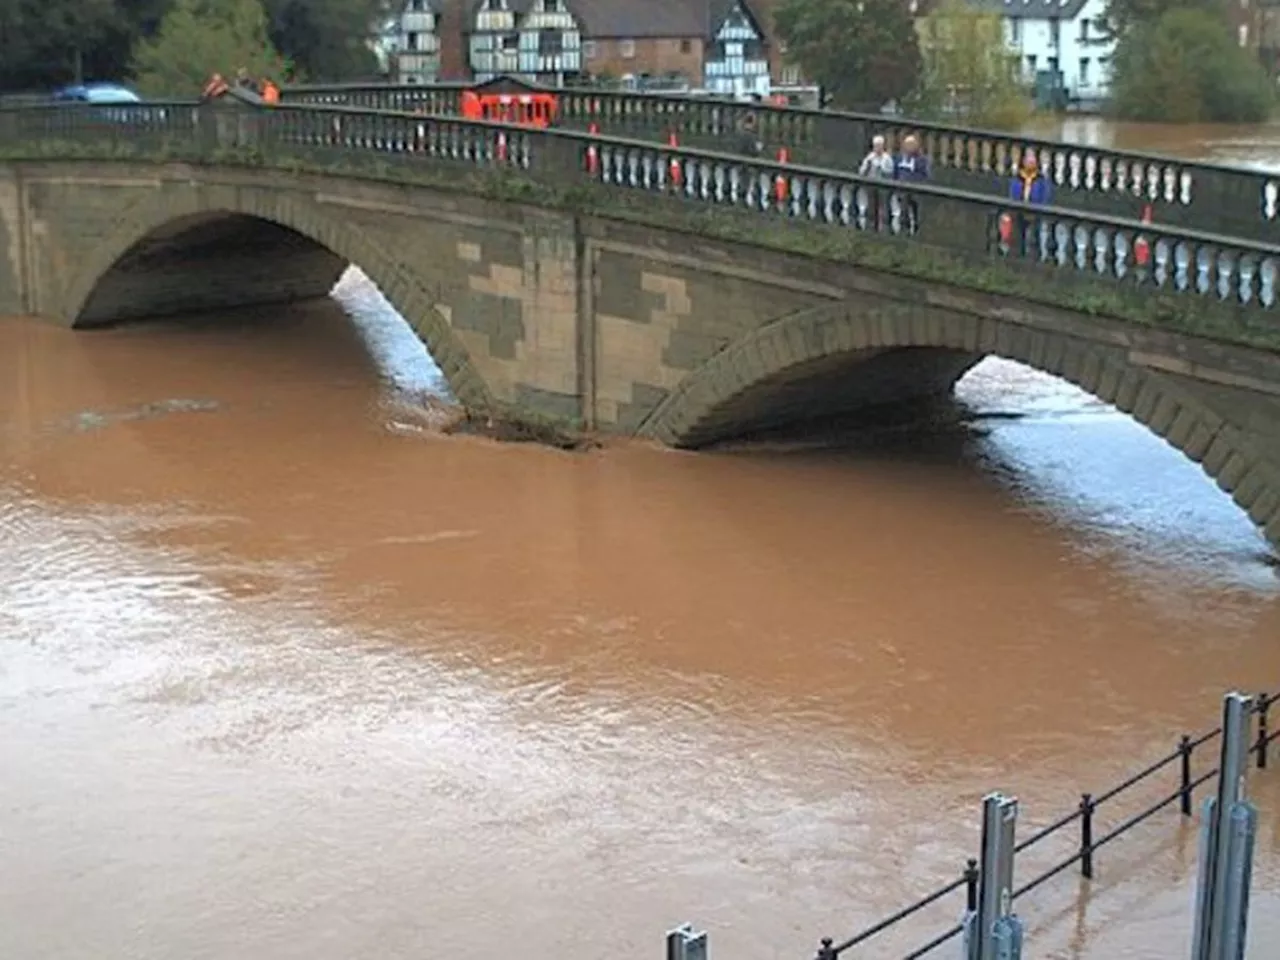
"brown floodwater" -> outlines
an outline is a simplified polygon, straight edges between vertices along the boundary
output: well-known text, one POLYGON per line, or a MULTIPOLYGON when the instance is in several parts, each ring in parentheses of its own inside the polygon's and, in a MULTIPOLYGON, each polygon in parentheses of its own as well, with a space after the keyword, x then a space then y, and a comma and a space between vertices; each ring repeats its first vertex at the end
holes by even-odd
MULTIPOLYGON (((426 351, 360 274, 348 274, 331 303, 77 334, 18 317, 0 322, 0 953, 12 958, 464 958, 661 957, 663 931, 687 919, 707 927, 720 960, 811 957, 820 935, 845 936, 956 875, 976 846, 979 797, 994 788, 1019 795, 1027 832, 1172 747, 1178 734, 1214 726, 1224 690, 1280 688, 1280 585, 1269 549, 1241 512, 1192 465, 1123 415, 1060 382, 1007 362, 986 360, 958 388, 959 423, 694 455, 623 443, 584 455, 437 435, 410 401, 444 389, 426 351)), ((1197 836, 1171 809, 1101 851, 1091 887, 1067 873, 1020 901, 1034 957, 1162 960, 1187 954, 1197 836)), ((1280 958, 1280 768, 1251 778, 1260 813, 1249 960, 1280 958)), ((852 956, 897 957, 959 919, 953 899, 852 956)), ((1175 786, 1173 771, 1104 813, 1101 831, 1175 786)), ((1067 835, 1019 859, 1022 878, 1072 849, 1067 835)))
POLYGON ((1096 116, 1074 116, 1065 119, 1033 124, 1033 129, 1039 134, 1083 145, 1178 156, 1193 160, 1264 170, 1280 170, 1280 123, 1275 122, 1259 125, 1191 125, 1120 123, 1096 116))

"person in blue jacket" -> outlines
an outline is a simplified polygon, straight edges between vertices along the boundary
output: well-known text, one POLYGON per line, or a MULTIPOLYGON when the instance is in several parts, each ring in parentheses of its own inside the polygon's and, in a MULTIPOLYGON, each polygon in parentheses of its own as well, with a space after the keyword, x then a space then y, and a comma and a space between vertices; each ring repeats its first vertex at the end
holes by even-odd
POLYGON ((1010 199, 1038 205, 1050 204, 1052 200, 1052 183, 1041 171, 1034 151, 1028 150, 1024 155, 1021 164, 1010 185, 1010 199))

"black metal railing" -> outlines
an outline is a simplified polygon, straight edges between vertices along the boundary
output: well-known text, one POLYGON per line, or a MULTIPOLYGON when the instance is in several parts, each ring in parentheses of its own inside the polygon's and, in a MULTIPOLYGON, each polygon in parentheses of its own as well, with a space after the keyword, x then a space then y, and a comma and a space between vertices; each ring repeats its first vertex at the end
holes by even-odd
MULTIPOLYGON (((759 140, 770 155, 785 147, 794 163, 854 170, 876 135, 883 135, 892 150, 909 134, 918 138, 938 184, 989 194, 1006 192, 1021 158, 1030 150, 1055 186, 1059 205, 1137 219, 1149 209, 1154 219, 1180 226, 1259 239, 1280 237, 1280 173, 1242 169, 1135 151, 1072 144, 1014 133, 969 128, 902 117, 738 101, 724 98, 666 93, 557 88, 559 121, 582 130, 595 123, 606 134, 667 139, 672 134, 694 147, 733 151, 735 142, 759 140)), ((339 84, 290 87, 283 92, 286 102, 458 114, 461 95, 468 83, 427 85, 339 84)))
MULTIPOLYGON (((1183 818, 1192 816, 1195 790, 1218 776, 1217 767, 1193 776, 1193 760, 1198 749, 1216 740, 1223 733, 1220 727, 1198 736, 1183 735, 1174 750, 1100 794, 1082 793, 1078 805, 1017 843, 1015 850, 1019 855, 1072 826, 1078 825, 1076 850, 1015 888, 1015 901, 1078 864, 1081 877, 1090 880, 1095 876, 1095 852, 1176 803, 1183 818), (1097 810, 1176 764, 1178 771, 1178 784, 1156 800, 1098 835, 1097 810)), ((841 942, 823 938, 815 960, 832 960, 866 943, 961 890, 965 891, 965 912, 976 908, 980 873, 976 859, 969 859, 959 877, 841 942)), ((1257 770, 1267 769, 1271 744, 1280 739, 1280 730, 1269 731, 1270 708, 1280 702, 1280 693, 1258 695, 1250 710, 1256 721, 1249 751, 1257 770)), ((963 934, 963 922, 957 922, 904 955, 904 960, 917 960, 963 934)))
POLYGON ((450 170, 480 170, 488 186, 500 180, 521 186, 512 197, 532 197, 529 190, 560 191, 548 203, 582 202, 582 187, 601 214, 628 209, 641 220, 663 211, 696 209, 724 215, 699 218, 695 228, 828 257, 850 256, 857 262, 960 284, 1006 283, 997 290, 1097 312, 1122 309, 1096 293, 1110 289, 1133 292, 1128 309, 1147 310, 1156 294, 1159 308, 1153 323, 1202 325, 1204 309, 1226 312, 1212 323, 1219 332, 1242 334, 1260 323, 1270 331, 1280 304, 1280 246, 1056 207, 1039 206, 927 184, 890 183, 840 171, 560 129, 540 129, 447 117, 350 108, 173 103, 123 107, 65 106, 0 110, 0 152, 41 147, 54 155, 65 149, 89 157, 142 153, 155 159, 202 159, 208 162, 279 164, 295 169, 400 178, 410 182, 434 175, 442 189, 466 189, 467 183, 450 170), (996 264, 1035 275, 994 280, 981 264, 996 264), (856 238, 870 236, 886 242, 879 253, 856 238))

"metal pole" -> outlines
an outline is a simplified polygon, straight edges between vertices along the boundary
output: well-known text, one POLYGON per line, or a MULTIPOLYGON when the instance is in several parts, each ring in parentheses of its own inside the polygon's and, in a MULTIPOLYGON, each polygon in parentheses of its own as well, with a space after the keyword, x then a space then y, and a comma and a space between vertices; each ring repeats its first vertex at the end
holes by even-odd
POLYGON ((1251 697, 1234 692, 1225 696, 1219 780, 1216 795, 1205 800, 1202 818, 1200 857, 1192 956, 1192 960, 1244 960, 1253 844, 1256 829, 1256 811, 1245 797, 1246 775, 1250 753, 1249 728, 1251 697))
POLYGON ((708 960, 708 937, 706 931, 696 932, 692 924, 685 923, 666 934, 666 960, 708 960))
POLYGON ((1015 839, 1018 804, 1016 799, 993 793, 984 798, 981 861, 976 910, 969 911, 965 918, 965 960, 1021 960, 1022 924, 1012 910, 1015 839))

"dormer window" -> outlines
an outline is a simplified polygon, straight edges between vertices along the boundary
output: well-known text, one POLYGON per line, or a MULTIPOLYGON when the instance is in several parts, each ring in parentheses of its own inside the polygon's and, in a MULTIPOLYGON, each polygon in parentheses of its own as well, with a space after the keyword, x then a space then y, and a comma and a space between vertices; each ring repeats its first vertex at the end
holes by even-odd
POLYGON ((484 0, 483 10, 487 12, 507 11, 507 0, 484 0))

